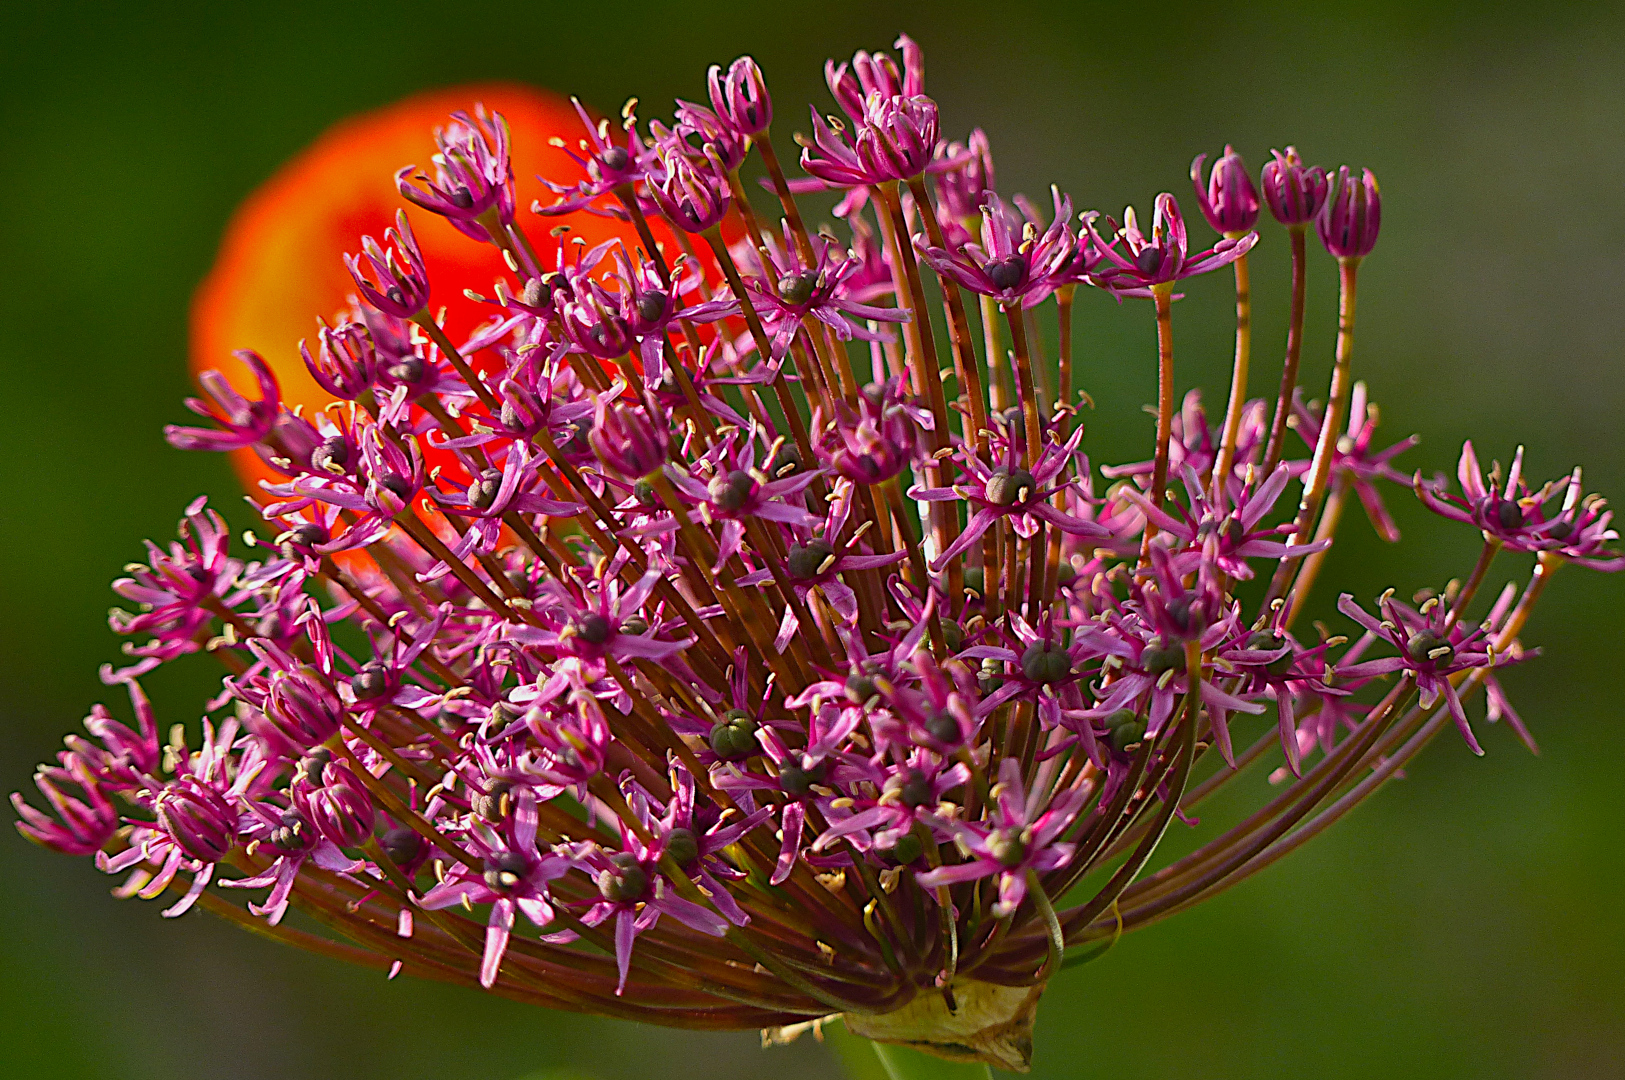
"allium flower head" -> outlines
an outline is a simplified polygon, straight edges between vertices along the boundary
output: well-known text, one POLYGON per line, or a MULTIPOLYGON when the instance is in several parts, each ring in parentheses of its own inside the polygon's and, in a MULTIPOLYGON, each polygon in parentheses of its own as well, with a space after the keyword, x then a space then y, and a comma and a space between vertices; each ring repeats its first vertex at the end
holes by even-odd
MULTIPOLYGON (((542 225, 519 210, 535 128, 474 107, 380 167, 380 181, 426 211, 421 245, 404 219, 345 259, 357 296, 292 299, 284 351, 240 354, 255 395, 210 372, 191 407, 213 426, 166 429, 174 446, 253 456, 251 503, 264 520, 235 550, 223 517, 193 501, 178 533, 114 582, 126 664, 100 673, 132 701, 132 722, 98 705, 13 802, 23 836, 121 876, 115 896, 166 900, 169 918, 201 906, 275 939, 544 1006, 695 1028, 764 1028, 776 1040, 839 1012, 853 1033, 1022 1071, 1030 1063, 1036 996, 1053 973, 1273 862, 1346 812, 1453 722, 1476 750, 1474 701, 1534 746, 1495 673, 1537 654, 1521 640, 1536 602, 1564 563, 1619 570, 1609 511, 1574 475, 1539 487, 1462 454, 1459 495, 1415 477, 1418 496, 1483 543, 1457 583, 1369 613, 1348 600, 1313 644, 1294 621, 1323 572, 1349 495, 1396 541, 1377 485, 1402 478, 1372 442, 1377 413, 1351 368, 1354 280, 1377 235, 1376 183, 1304 169, 1290 150, 1264 168, 1263 199, 1283 222, 1316 225, 1339 266, 1343 319, 1325 406, 1303 406, 1292 349, 1276 401, 1248 400, 1244 333, 1223 423, 1209 424, 1198 389, 1178 401, 1172 289, 1251 250, 1259 198, 1233 152, 1194 179, 1204 215, 1225 239, 1193 256, 1175 198, 1161 194, 1148 230, 1130 213, 1107 231, 1052 188, 1052 213, 996 190, 987 135, 944 141, 915 43, 902 37, 899 59, 865 52, 825 73, 846 120, 816 119, 801 178, 782 175, 763 75, 748 57, 708 74, 707 98, 641 130, 630 105, 616 126, 574 106, 584 137, 553 146, 542 225), (1095 464, 1084 453, 1070 304, 1090 288, 1156 299, 1156 437, 1127 463, 1095 464), (1146 875, 1165 834, 1250 762, 1274 754, 1283 793, 1146 875), (166 664, 220 666, 196 744, 139 682, 166 664), (808 233, 797 192, 844 187, 840 227, 808 233), (780 200, 771 219, 734 196, 759 163, 780 200), (1517 557, 1536 565, 1523 590, 1489 580, 1517 557), (465 241, 472 264, 444 254, 444 235, 465 241), (1313 454, 1288 454, 1288 418, 1313 454), (295 910, 335 940, 288 926, 295 910), (1050 368, 1034 342, 1058 341, 1050 368)), ((1303 310, 1303 229, 1295 229, 1294 311, 1303 310)), ((309 277, 341 265, 336 244, 309 277)))

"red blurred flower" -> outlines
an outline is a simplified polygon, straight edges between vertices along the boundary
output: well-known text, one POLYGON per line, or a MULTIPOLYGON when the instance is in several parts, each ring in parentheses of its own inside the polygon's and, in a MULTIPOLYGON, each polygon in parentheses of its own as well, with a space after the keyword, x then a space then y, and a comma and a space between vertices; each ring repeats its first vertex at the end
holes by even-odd
MULTIPOLYGON (((270 366, 290 407, 303 404, 309 414, 335 398, 311 377, 298 352, 301 338, 317 342, 317 317, 332 320, 357 288, 344 266, 343 255, 360 251, 362 235, 382 236, 405 203, 392 178, 408 164, 432 172, 433 130, 451 123, 451 114, 483 103, 488 111, 504 115, 510 128, 517 206, 552 200, 537 174, 557 181, 583 174, 578 164, 550 138, 579 138, 580 119, 568 101, 549 92, 511 84, 482 84, 427 92, 334 125, 248 197, 230 220, 213 268, 196 293, 192 307, 190 364, 194 375, 218 367, 245 393, 256 394, 249 372, 228 361, 235 349, 254 349, 270 366)), ((499 251, 491 245, 472 245, 443 217, 412 210, 412 227, 435 280, 431 308, 447 310, 443 324, 451 338, 462 342, 494 311, 463 296, 465 287, 489 295, 494 279, 507 273, 499 251)), ((529 222, 520 220, 545 260, 553 244, 547 233, 562 224, 591 246, 617 236, 638 247, 635 231, 627 223, 585 214, 529 222)), ((249 449, 232 454, 239 473, 250 488, 276 475, 249 449)))

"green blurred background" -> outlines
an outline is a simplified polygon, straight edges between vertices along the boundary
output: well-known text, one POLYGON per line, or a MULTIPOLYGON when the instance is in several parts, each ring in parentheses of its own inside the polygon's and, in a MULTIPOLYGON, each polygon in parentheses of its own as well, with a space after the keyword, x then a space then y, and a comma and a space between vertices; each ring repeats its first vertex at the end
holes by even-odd
MULTIPOLYGON (((1006 193, 1061 184, 1081 205, 1113 210, 1172 189, 1189 203, 1188 160, 1232 141, 1256 169, 1271 147, 1295 142, 1311 161, 1372 166, 1386 195, 1384 235, 1363 273, 1357 367, 1382 405, 1386 438, 1424 432, 1406 467, 1451 470, 1462 437, 1504 461, 1521 441, 1538 478, 1584 463, 1591 488, 1625 492, 1620 438, 1625 334, 1625 21, 1596 9, 1416 2, 1328 7, 1254 3, 1227 13, 1205 4, 783 4, 470 6, 403 0, 386 5, 19 5, 0 17, 0 282, 0 382, 11 405, 0 432, 6 507, 0 517, 0 788, 17 788, 104 690, 95 667, 115 655, 105 582, 203 490, 230 505, 235 487, 223 460, 167 449, 159 425, 183 417, 186 306, 231 210, 245 194, 334 120, 424 87, 509 77, 575 92, 607 113, 633 93, 658 117, 674 95, 699 96, 706 65, 752 51, 776 92, 780 139, 805 123, 804 101, 829 110, 820 65, 908 30, 922 42, 948 133, 987 128, 1006 193)), ((1058 978, 1040 1013, 1037 1077, 1602 1077, 1625 1073, 1625 928, 1621 929, 1620 696, 1606 689, 1617 656, 1622 580, 1565 571, 1529 634, 1548 654, 1505 680, 1544 748, 1531 760, 1503 728, 1482 728, 1486 759, 1445 738, 1401 781, 1304 852, 1198 910, 1130 937, 1102 961, 1058 978)), ((762 1052, 754 1034, 698 1036, 538 1012, 457 989, 380 978, 276 947, 197 915, 167 923, 151 904, 113 902, 92 866, 37 850, 1 829, 0 1052, 7 1077, 524 1077, 828 1077, 837 1065, 812 1042, 762 1052)), ((1079 306, 1084 382, 1100 402, 1089 439, 1098 461, 1144 457, 1154 385, 1150 308, 1091 296, 1079 306)), ((1403 594, 1465 572, 1477 550, 1470 531, 1429 520, 1404 491, 1390 495, 1407 542, 1386 549, 1355 514, 1323 580, 1367 598, 1391 584, 1403 594)), ((1175 309, 1181 383, 1222 391, 1230 355, 1228 281, 1215 274, 1175 309)), ((1284 236, 1269 223, 1254 262, 1257 386, 1275 380, 1285 315, 1284 236)), ((1321 387, 1330 357, 1334 272, 1318 250, 1312 261, 1306 383, 1321 387)), ((165 723, 194 718, 212 673, 188 666, 147 680, 165 723)), ((1245 804, 1266 790, 1262 774, 1239 784, 1245 804)))

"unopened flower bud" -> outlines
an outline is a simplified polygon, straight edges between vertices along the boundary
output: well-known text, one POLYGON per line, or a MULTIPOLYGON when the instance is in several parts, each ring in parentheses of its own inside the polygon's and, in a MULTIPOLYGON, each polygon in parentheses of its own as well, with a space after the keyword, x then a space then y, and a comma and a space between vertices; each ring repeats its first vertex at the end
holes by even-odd
POLYGON ((662 426, 651 422, 644 409, 612 402, 605 398, 599 398, 595 419, 588 436, 592 449, 606 466, 622 476, 631 479, 643 478, 657 472, 665 463, 668 456, 668 440, 662 426))
POLYGON ((744 56, 735 60, 724 73, 720 66, 713 66, 708 73, 708 88, 711 105, 718 118, 726 123, 742 136, 753 136, 767 129, 772 120, 772 104, 760 68, 750 56, 744 56))
POLYGON ((235 845, 238 835, 238 814, 219 793, 194 781, 180 780, 166 786, 157 797, 155 808, 158 825, 186 855, 201 862, 214 863, 225 857, 235 845))
POLYGON ((1376 242, 1380 226, 1380 198, 1376 178, 1368 168, 1359 181, 1352 179, 1348 167, 1340 168, 1331 193, 1316 220, 1317 233, 1328 252, 1340 259, 1359 259, 1369 254, 1376 242))
POLYGON ((259 715, 250 714, 247 725, 252 732, 270 741, 290 757, 296 757, 325 742, 338 730, 344 705, 327 685, 323 676, 314 668, 306 666, 292 671, 276 671, 270 677, 267 698, 259 715))
POLYGON ((1224 154, 1214 163, 1205 189, 1202 182, 1201 171, 1207 155, 1198 155, 1192 164, 1191 174, 1199 207, 1205 219, 1214 230, 1228 237, 1239 237, 1252 230, 1258 218, 1259 196, 1241 157, 1227 144, 1224 154))
POLYGON ((717 225, 726 214, 731 202, 731 195, 726 179, 717 175, 708 163, 697 164, 681 153, 662 151, 662 160, 666 167, 665 180, 648 184, 648 193, 666 218, 676 227, 690 233, 702 233, 717 225))
POLYGON ((312 821, 320 833, 339 847, 355 847, 371 836, 375 820, 375 812, 370 796, 347 767, 330 765, 325 771, 325 784, 308 795, 307 803, 312 821))
POLYGON ((1264 165, 1261 174, 1264 199, 1274 217, 1283 225, 1298 226, 1306 224, 1318 215, 1327 198, 1328 182, 1324 170, 1318 166, 1305 168, 1294 147, 1289 146, 1285 152, 1272 151, 1274 159, 1264 165))

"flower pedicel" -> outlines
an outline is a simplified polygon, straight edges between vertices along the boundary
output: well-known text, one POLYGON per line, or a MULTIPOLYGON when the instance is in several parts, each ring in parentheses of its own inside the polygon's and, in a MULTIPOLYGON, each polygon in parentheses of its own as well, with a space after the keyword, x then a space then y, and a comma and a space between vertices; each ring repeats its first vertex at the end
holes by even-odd
POLYGON ((404 199, 500 252, 509 272, 481 296, 490 320, 455 342, 437 314, 437 279, 404 214, 382 242, 358 237, 352 312, 301 349, 313 378, 338 401, 315 413, 287 407, 270 366, 246 352, 258 399, 206 378, 208 429, 169 428, 180 448, 255 451, 275 475, 251 496, 266 524, 233 556, 223 520, 200 500, 187 509, 180 538, 114 583, 132 663, 103 677, 128 688, 134 727, 99 705, 35 779, 49 813, 13 795, 24 835, 122 876, 118 896, 171 897, 165 916, 198 906, 297 946, 385 971, 459 983, 545 1006, 697 1029, 765 1028, 777 1039, 837 1012, 857 1034, 1020 1070, 1028 1065, 1037 999, 1051 975, 1267 866, 1336 820, 1451 725, 1477 750, 1470 713, 1476 692, 1532 746, 1494 673, 1527 657, 1520 634, 1554 570, 1568 562, 1617 571, 1608 510, 1572 475, 1541 485, 1462 455, 1460 496, 1416 475, 1425 504, 1484 533, 1483 554, 1464 581, 1406 603, 1338 601, 1352 634, 1305 639, 1297 619, 1351 491, 1392 541, 1378 485, 1407 479, 1371 441, 1376 416, 1351 368, 1358 269, 1377 241, 1381 200, 1373 174, 1307 167, 1290 147, 1253 180, 1234 151, 1191 168, 1200 211, 1222 237, 1196 252, 1174 195, 1158 195, 1151 219, 1081 214, 1057 191, 1049 211, 995 194, 988 138, 944 141, 917 46, 900 38, 899 57, 864 53, 826 72, 844 119, 817 115, 795 180, 779 166, 766 81, 749 58, 710 71, 706 104, 681 103, 672 125, 594 122, 570 146, 587 179, 550 185, 555 203, 518 207, 505 121, 478 109, 438 130, 435 175, 400 171, 404 199), (1158 333, 1159 421, 1146 461, 1095 472, 1084 452, 1070 313, 1079 287, 1152 300, 1158 333), (1210 430, 1194 391, 1176 411, 1172 300, 1182 279, 1229 265, 1236 271, 1239 335, 1225 423, 1210 430), (1248 400, 1248 255, 1262 201, 1292 241, 1293 303, 1285 371, 1273 400, 1248 400), (1248 820, 1154 873, 1142 875, 1170 824, 1280 747, 1279 787, 1248 820), (1327 404, 1305 405, 1298 383, 1309 227, 1341 267, 1341 319, 1327 404), (195 746, 156 716, 139 679, 169 662, 221 663, 228 672, 195 746), (526 227, 525 213, 591 212, 628 222, 642 243, 589 245, 526 227), (797 193, 839 188, 841 228, 807 229, 797 193), (1488 587, 1502 552, 1534 557, 1526 586, 1488 587), (743 198, 756 162, 779 205, 767 220, 743 198), (1059 318, 1058 384, 1036 351, 1041 327, 1059 318), (289 907, 310 916, 320 934, 285 924, 289 907))

